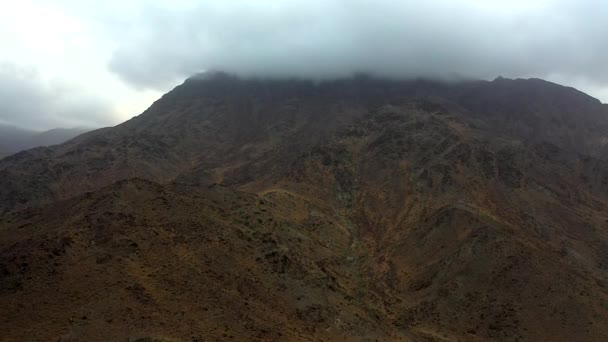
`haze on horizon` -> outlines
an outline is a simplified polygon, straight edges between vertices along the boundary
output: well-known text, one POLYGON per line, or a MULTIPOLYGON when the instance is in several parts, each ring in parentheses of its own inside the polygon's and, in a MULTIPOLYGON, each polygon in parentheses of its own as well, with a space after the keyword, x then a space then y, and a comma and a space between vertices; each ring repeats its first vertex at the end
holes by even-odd
POLYGON ((507 77, 536 77, 575 87, 608 103, 608 69, 604 66, 608 57, 608 8, 599 0, 516 0, 507 2, 480 0, 438 0, 433 2, 376 0, 323 1, 219 0, 202 1, 186 0, 119 0, 98 1, 56 0, 23 0, 4 4, 0 13, 0 39, 3 49, 0 59, 0 123, 35 129, 82 126, 96 127, 116 124, 140 113, 156 99, 189 76, 204 70, 220 70, 244 76, 326 78, 344 77, 356 72, 399 78, 415 77, 492 79, 500 75, 507 77))

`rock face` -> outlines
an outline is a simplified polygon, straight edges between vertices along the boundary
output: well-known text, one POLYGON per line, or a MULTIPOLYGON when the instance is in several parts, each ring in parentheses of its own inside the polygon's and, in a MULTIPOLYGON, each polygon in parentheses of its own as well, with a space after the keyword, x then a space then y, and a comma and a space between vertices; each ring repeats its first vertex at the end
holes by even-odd
POLYGON ((136 118, 118 126, 87 133, 63 145, 26 151, 0 160, 0 329, 5 340, 100 340, 156 339, 162 341, 261 340, 564 341, 603 341, 608 339, 608 110, 600 102, 573 89, 538 80, 507 80, 445 84, 423 81, 389 81, 364 77, 321 83, 291 80, 243 80, 221 74, 189 79, 136 118))

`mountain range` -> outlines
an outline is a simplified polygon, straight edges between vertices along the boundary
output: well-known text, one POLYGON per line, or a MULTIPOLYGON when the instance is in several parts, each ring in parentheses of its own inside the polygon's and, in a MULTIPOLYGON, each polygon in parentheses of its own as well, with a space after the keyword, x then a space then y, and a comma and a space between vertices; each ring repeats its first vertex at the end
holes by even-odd
POLYGON ((8 125, 0 124, 0 158, 20 151, 29 149, 40 146, 46 146, 57 145, 88 131, 93 130, 86 128, 57 128, 45 131, 40 131, 30 130, 8 125))
POLYGON ((220 340, 295 341, 608 341, 608 107, 578 90, 537 79, 505 79, 446 83, 426 80, 388 80, 361 75, 346 79, 319 82, 293 79, 243 79, 220 72, 192 77, 154 103, 146 112, 120 125, 88 132, 59 145, 22 151, 0 161, 0 315, 3 341, 207 341, 220 340))

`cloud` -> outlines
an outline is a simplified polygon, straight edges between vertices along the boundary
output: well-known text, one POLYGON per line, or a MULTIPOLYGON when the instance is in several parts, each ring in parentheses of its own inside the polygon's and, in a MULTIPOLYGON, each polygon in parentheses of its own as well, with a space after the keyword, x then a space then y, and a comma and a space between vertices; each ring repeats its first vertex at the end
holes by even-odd
POLYGON ((329 78, 364 72, 393 77, 412 77, 417 76, 443 78, 459 77, 488 79, 501 75, 511 77, 534 77, 571 79, 591 87, 607 86, 608 70, 604 65, 608 57, 608 44, 604 43, 608 33, 608 7, 600 0, 518 0, 506 1, 468 0, 405 1, 382 0, 301 0, 283 1, 261 0, 223 0, 219 1, 158 1, 136 2, 122 17, 114 18, 107 32, 117 42, 108 67, 125 81, 138 88, 163 89, 177 80, 203 70, 215 69, 245 75, 329 78))
POLYGON ((50 128, 58 126, 94 126, 115 124, 141 112, 163 93, 193 74, 206 70, 221 70, 247 76, 293 76, 311 78, 335 78, 361 72, 393 77, 475 78, 492 79, 499 75, 507 77, 538 77, 576 87, 608 102, 608 69, 604 66, 608 57, 608 7, 603 0, 431 0, 115 0, 93 1, 69 0, 21 0, 7 3, 0 12, 0 42, 3 48, 0 58, 0 122, 32 128, 50 128), (27 71, 14 65, 33 65, 36 71, 27 71))
POLYGON ((21 67, 10 64, 2 64, 0 68, 0 124, 7 124, 32 129, 47 129, 57 127, 99 127, 114 121, 108 115, 113 112, 106 102, 82 91, 76 87, 62 82, 43 79, 35 69, 21 67))

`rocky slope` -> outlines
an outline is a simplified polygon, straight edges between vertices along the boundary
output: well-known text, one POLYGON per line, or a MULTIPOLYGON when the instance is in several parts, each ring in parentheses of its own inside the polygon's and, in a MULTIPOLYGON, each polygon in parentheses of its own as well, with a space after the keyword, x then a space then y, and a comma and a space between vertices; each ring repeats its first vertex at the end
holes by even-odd
POLYGON ((364 77, 321 83, 293 80, 243 80, 219 74, 192 78, 162 98, 143 114, 117 127, 90 132, 60 146, 31 150, 0 160, 0 302, 6 309, 0 313, 0 327, 6 340, 112 340, 146 338, 165 340, 410 340, 414 341, 501 340, 602 341, 608 339, 608 170, 605 165, 608 113, 600 102, 573 89, 538 80, 506 80, 444 84, 426 81, 387 81, 364 77))

